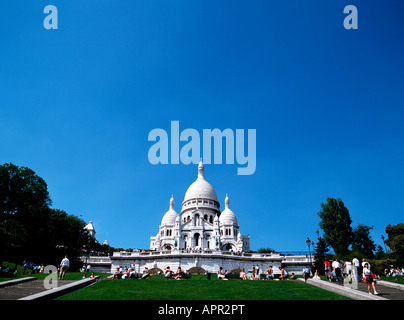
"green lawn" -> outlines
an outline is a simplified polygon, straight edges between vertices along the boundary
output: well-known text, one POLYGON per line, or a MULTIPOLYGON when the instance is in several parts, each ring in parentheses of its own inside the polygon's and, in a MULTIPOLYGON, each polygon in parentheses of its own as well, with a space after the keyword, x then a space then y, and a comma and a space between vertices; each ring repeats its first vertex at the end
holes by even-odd
POLYGON ((245 281, 236 279, 225 281, 218 281, 214 274, 211 280, 207 280, 205 275, 193 275, 192 279, 186 280, 167 280, 161 275, 157 275, 145 280, 137 279, 115 280, 110 279, 100 281, 95 284, 59 298, 62 300, 208 300, 324 300, 349 300, 349 298, 336 294, 300 281, 269 281, 265 280, 259 281, 253 281, 249 280, 245 281))
MULTIPOLYGON (((24 267, 20 265, 17 265, 17 274, 12 276, 13 277, 0 277, 0 282, 5 281, 17 279, 25 277, 34 277, 38 279, 39 280, 44 280, 46 276, 50 274, 46 274, 32 273, 32 270, 26 268, 26 272, 27 273, 23 274, 24 267)), ((81 280, 83 276, 83 273, 79 272, 68 272, 65 277, 65 280, 81 280)), ((106 273, 94 272, 94 275, 103 278, 110 276, 112 274, 106 273)), ((3 265, 8 266, 13 269, 15 265, 14 263, 4 262, 3 261, 3 265)), ((91 270, 88 274, 87 272, 86 274, 87 279, 91 274, 91 270)))
POLYGON ((389 281, 394 283, 403 284, 404 284, 404 276, 398 276, 396 277, 381 277, 381 280, 385 281, 389 281))

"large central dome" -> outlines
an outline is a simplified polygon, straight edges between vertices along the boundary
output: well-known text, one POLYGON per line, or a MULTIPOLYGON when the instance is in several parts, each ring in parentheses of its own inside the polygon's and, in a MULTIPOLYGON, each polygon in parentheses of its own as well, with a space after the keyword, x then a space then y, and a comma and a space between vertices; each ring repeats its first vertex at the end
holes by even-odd
POLYGON ((190 199, 201 198, 209 199, 218 202, 216 193, 214 189, 209 182, 206 181, 204 177, 204 166, 202 162, 202 160, 199 164, 198 169, 198 177, 196 181, 192 183, 186 192, 184 199, 184 202, 190 200, 190 199))

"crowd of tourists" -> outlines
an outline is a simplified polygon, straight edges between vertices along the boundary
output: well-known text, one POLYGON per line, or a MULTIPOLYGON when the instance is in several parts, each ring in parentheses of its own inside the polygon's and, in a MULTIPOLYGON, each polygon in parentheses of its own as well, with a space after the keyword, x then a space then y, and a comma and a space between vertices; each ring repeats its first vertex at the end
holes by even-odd
POLYGON ((362 282, 368 285, 368 293, 372 295, 372 287, 373 289, 373 294, 378 295, 376 288, 376 279, 380 278, 372 272, 371 268, 371 264, 363 258, 361 263, 355 256, 352 261, 347 260, 342 263, 337 260, 326 260, 324 263, 324 268, 325 274, 328 280, 337 282, 342 283, 347 277, 348 283, 357 282, 362 282))
POLYGON ((401 268, 398 267, 396 268, 385 269, 384 272, 384 273, 386 277, 391 277, 404 276, 404 267, 401 268))

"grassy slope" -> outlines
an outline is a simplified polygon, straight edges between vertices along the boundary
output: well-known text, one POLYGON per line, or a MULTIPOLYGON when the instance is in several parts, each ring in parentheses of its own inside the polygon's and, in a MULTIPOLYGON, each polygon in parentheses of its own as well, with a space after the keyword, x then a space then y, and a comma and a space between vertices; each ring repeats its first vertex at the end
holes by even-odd
POLYGON ((144 280, 103 280, 93 285, 59 298, 63 300, 334 300, 349 299, 347 298, 310 285, 299 281, 250 281, 236 280, 220 281, 215 279, 207 280, 205 276, 194 275, 192 279, 179 281, 175 280, 167 280, 160 276, 152 276, 152 278, 144 280))
MULTIPOLYGON (((0 277, 0 282, 5 281, 12 280, 25 277, 34 277, 38 279, 39 280, 44 280, 47 275, 48 277, 48 274, 41 274, 37 273, 33 274, 31 269, 26 269, 26 272, 27 273, 23 274, 24 269, 22 265, 17 265, 17 274, 12 276, 13 277, 0 277)), ((68 272, 66 275, 65 280, 81 280, 83 276, 83 273, 79 272, 68 272)), ((99 276, 103 278, 110 276, 112 274, 106 273, 94 272, 94 276, 99 276)), ((6 261, 2 264, 6 266, 8 265, 12 270, 14 268, 15 264, 6 261)), ((91 272, 86 272, 86 277, 88 278, 91 274, 93 272, 89 271, 91 272)))

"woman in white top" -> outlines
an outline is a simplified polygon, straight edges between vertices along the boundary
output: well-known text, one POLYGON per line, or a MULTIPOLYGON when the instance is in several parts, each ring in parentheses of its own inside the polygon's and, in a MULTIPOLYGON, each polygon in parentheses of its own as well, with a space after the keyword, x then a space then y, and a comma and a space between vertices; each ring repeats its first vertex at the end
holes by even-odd
POLYGON ((225 277, 225 275, 223 273, 222 267, 219 267, 218 273, 217 276, 219 280, 223 280, 225 277))
POLYGON ((246 277, 246 273, 244 268, 242 268, 240 274, 240 278, 243 278, 241 279, 246 280, 247 278, 246 277))
POLYGON ((373 294, 371 292, 371 285, 373 288, 374 294, 378 295, 378 293, 376 290, 371 271, 370 266, 368 263, 365 263, 363 269, 363 278, 365 282, 368 286, 368 290, 369 294, 373 294))

